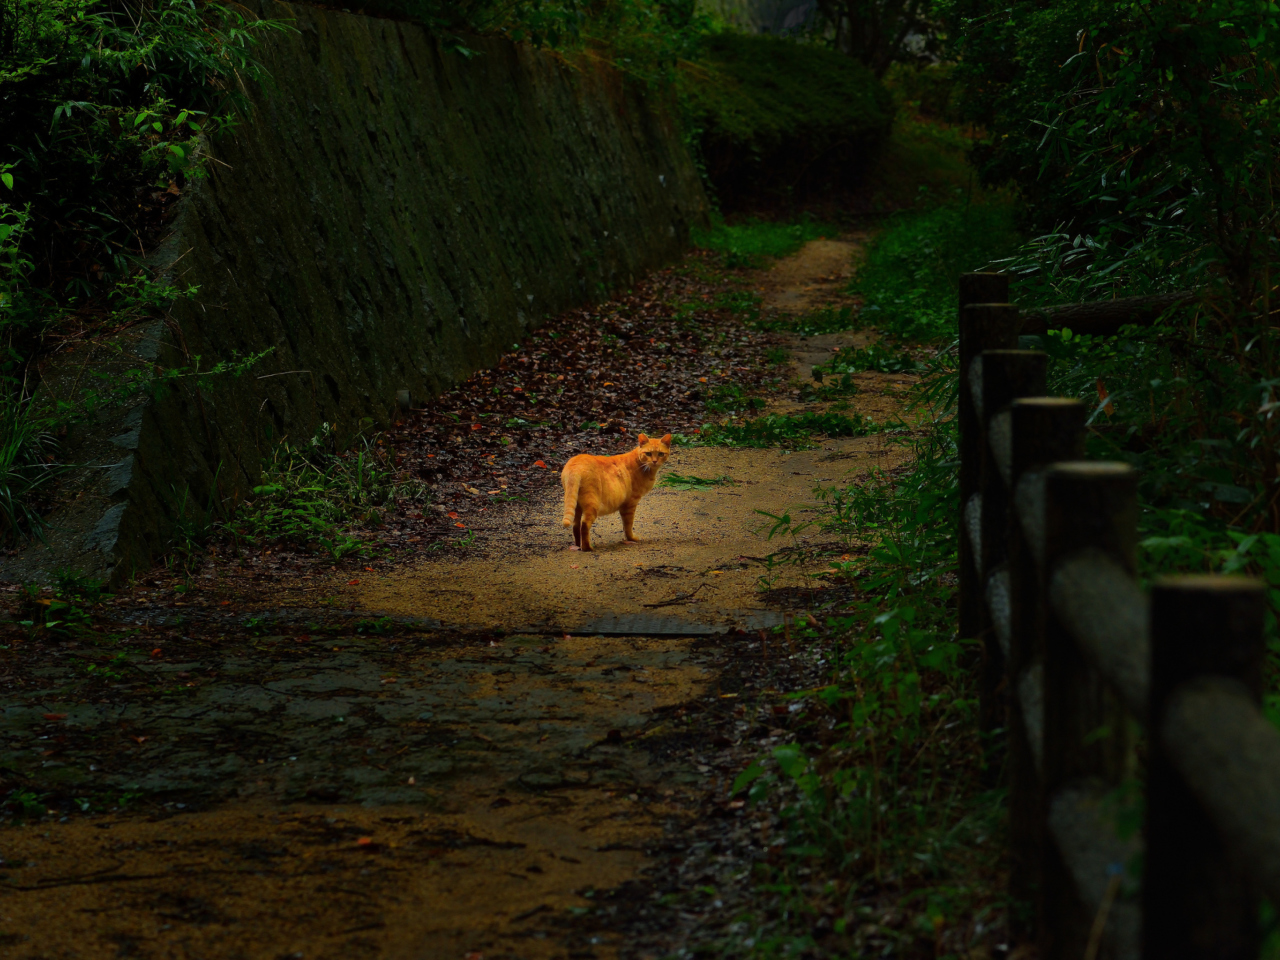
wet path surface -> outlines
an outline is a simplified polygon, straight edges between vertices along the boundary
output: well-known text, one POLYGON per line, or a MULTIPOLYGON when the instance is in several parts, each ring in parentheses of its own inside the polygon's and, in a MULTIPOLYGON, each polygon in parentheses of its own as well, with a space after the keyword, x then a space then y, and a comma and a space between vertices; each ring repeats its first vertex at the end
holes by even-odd
MULTIPOLYGON (((758 632, 788 615, 761 598, 761 575, 776 592, 809 584, 804 567, 772 572, 762 561, 783 544, 768 541, 769 513, 812 511, 814 486, 898 461, 882 437, 830 441, 806 451, 678 448, 667 472, 724 481, 710 487, 657 487, 637 512, 638 546, 624 546, 616 516, 597 527, 601 549, 588 555, 568 551, 557 490, 543 488, 524 503, 469 519, 474 549, 358 575, 338 571, 245 600, 253 616, 233 616, 223 602, 130 607, 121 614, 148 638, 137 652, 111 654, 89 644, 65 643, 35 667, 10 675, 0 739, 0 762, 32 819, 53 795, 75 800, 94 816, 39 819, 0 833, 0 948, 13 957, 282 957, 529 958, 663 955, 683 935, 667 919, 639 937, 620 918, 639 896, 655 855, 676 857, 689 823, 729 812, 727 788, 751 751, 782 733, 793 707, 756 704, 755 693, 782 689, 803 665, 789 639, 758 632)), ((762 285, 766 302, 803 310, 837 296, 857 246, 823 241, 778 266, 762 285)), ((895 410, 900 378, 866 374, 866 403, 873 416, 895 410)), ((832 348, 866 335, 840 334, 793 343, 799 377, 832 348)))

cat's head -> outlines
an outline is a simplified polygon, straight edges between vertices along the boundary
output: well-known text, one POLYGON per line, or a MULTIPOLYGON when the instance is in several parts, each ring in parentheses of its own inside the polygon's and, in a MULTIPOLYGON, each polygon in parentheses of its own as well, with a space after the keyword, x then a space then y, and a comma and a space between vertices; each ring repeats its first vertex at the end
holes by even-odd
POLYGON ((647 473, 655 471, 662 466, 670 455, 672 435, 667 433, 662 439, 650 438, 642 433, 637 436, 640 465, 641 469, 647 473))

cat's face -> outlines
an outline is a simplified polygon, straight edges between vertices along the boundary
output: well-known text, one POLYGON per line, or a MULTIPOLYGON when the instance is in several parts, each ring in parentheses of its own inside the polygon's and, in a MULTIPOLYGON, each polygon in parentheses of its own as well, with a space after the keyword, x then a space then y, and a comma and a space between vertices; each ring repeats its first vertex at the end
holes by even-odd
POLYGON ((644 433, 637 436, 640 466, 645 473, 652 473, 662 466, 670 455, 672 436, 668 434, 660 439, 647 437, 644 433))

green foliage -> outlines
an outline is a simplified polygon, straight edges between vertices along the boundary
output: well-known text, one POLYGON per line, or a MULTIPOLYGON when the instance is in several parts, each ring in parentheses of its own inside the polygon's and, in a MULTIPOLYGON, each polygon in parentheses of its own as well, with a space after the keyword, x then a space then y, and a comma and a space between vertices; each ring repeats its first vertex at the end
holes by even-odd
POLYGON ((985 886, 999 856, 1000 795, 984 791, 974 756, 980 754, 973 651, 955 637, 954 583, 957 569, 956 527, 938 519, 958 512, 957 455, 953 421, 942 418, 913 442, 914 466, 908 474, 873 474, 846 485, 819 489, 819 518, 801 525, 781 517, 773 535, 797 534, 812 525, 851 548, 860 543, 870 548, 864 557, 833 560, 822 577, 859 587, 847 613, 826 617, 816 629, 799 631, 800 641, 821 639, 831 669, 824 685, 792 695, 792 709, 824 734, 816 742, 783 744, 739 774, 733 789, 781 809, 786 829, 785 856, 768 870, 769 889, 791 891, 775 918, 752 916, 742 926, 752 942, 733 944, 730 954, 762 958, 772 956, 768 944, 804 944, 807 931, 802 905, 820 896, 840 933, 840 956, 896 955, 911 949, 923 932, 932 944, 943 928, 967 928, 991 898, 985 886), (870 926, 877 897, 887 897, 899 919, 887 928, 870 926), (827 878, 840 878, 835 891, 827 878))
POLYGON ((892 218, 869 245, 866 259, 851 285, 851 292, 863 297, 865 305, 858 316, 862 323, 876 327, 883 334, 911 341, 933 341, 956 337, 958 274, 980 268, 1015 251, 1020 240, 1014 226, 1012 204, 999 201, 979 204, 952 203, 901 213, 892 218))
POLYGON ((723 203, 733 206, 763 194, 789 196, 829 185, 853 183, 865 169, 867 159, 888 135, 894 114, 889 95, 870 70, 847 57, 821 47, 765 36, 724 33, 705 37, 694 61, 681 66, 679 87, 682 105, 708 176, 723 203))
POLYGON ((295 445, 285 441, 275 448, 265 466, 261 483, 224 526, 237 541, 255 543, 282 541, 326 552, 335 559, 365 551, 364 544, 342 528, 379 521, 383 508, 394 499, 426 501, 426 489, 422 484, 396 480, 389 458, 378 439, 359 436, 354 448, 340 452, 335 428, 326 422, 307 444, 295 445))
MULTIPOLYGON (((675 61, 688 57, 707 26, 706 18, 695 13, 693 0, 460 0, 366 0, 360 5, 364 13, 418 21, 438 34, 447 48, 469 58, 478 54, 467 46, 466 34, 502 34, 515 41, 556 48, 566 52, 589 51, 592 59, 606 58, 625 73, 650 82, 667 83, 673 79, 675 61)), ((340 9, 351 9, 345 0, 319 0, 319 5, 340 9)))
POLYGON ((139 266, 164 227, 164 208, 200 170, 201 140, 231 123, 239 81, 260 74, 250 52, 258 34, 281 23, 248 20, 240 7, 211 0, 0 0, 0 207, 0 542, 11 543, 39 529, 40 497, 59 468, 53 463, 54 434, 69 422, 142 391, 156 393, 179 379, 243 370, 241 359, 163 372, 147 365, 113 378, 83 385, 83 395, 39 409, 30 400, 40 380, 32 361, 43 352, 42 338, 61 323, 75 322, 77 339, 102 329, 119 329, 163 311, 176 297, 194 294, 152 280, 139 266))
POLYGON ((1039 230, 1057 241, 1036 258, 1044 268, 1075 279, 1075 289, 1091 298, 1157 289, 1202 288, 1224 301, 1217 312, 1234 324, 1252 324, 1269 293, 1265 279, 1280 247, 1274 233, 1273 181, 1278 162, 1272 144, 1280 133, 1275 64, 1280 54, 1280 8, 1247 0, 1181 0, 1133 3, 1104 0, 1068 5, 1020 3, 991 18, 984 0, 959 0, 956 12, 976 16, 960 40, 968 114, 988 126, 989 137, 977 154, 988 182, 1013 181, 1030 202, 1029 213, 1039 230))
POLYGON ((764 265, 767 259, 783 257, 792 254, 812 240, 836 236, 841 232, 838 226, 818 222, 805 215, 793 223, 750 218, 730 223, 717 213, 708 228, 695 227, 691 232, 694 246, 722 253, 726 268, 757 268, 764 265))
POLYGON ((704 405, 706 410, 711 413, 746 412, 763 409, 766 404, 764 397, 750 396, 736 383, 718 384, 710 389, 704 405))
POLYGON ((158 182, 162 187, 196 173, 199 138, 231 121, 225 102, 233 76, 255 76, 258 68, 250 55, 254 37, 270 22, 249 22, 237 8, 207 0, 0 0, 0 127, 6 131, 0 146, 0 165, 14 181, 7 202, 27 216, 21 246, 33 260, 29 281, 50 310, 96 295, 102 281, 113 282, 132 273, 154 226, 139 219, 153 210, 156 201, 140 194, 158 182))
POLYGON ((756 447, 796 447, 812 445, 816 436, 835 437, 856 437, 878 432, 884 428, 860 414, 824 413, 805 412, 800 414, 768 415, 735 423, 703 425, 699 442, 709 445, 756 447))

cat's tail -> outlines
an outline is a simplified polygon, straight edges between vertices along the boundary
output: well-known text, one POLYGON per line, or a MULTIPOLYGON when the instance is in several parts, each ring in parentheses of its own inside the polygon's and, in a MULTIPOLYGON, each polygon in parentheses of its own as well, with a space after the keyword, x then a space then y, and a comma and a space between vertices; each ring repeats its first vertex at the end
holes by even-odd
POLYGON ((578 492, 581 478, 578 473, 567 473, 563 478, 565 497, 564 513, 562 525, 567 528, 572 528, 576 510, 578 498, 578 492))

